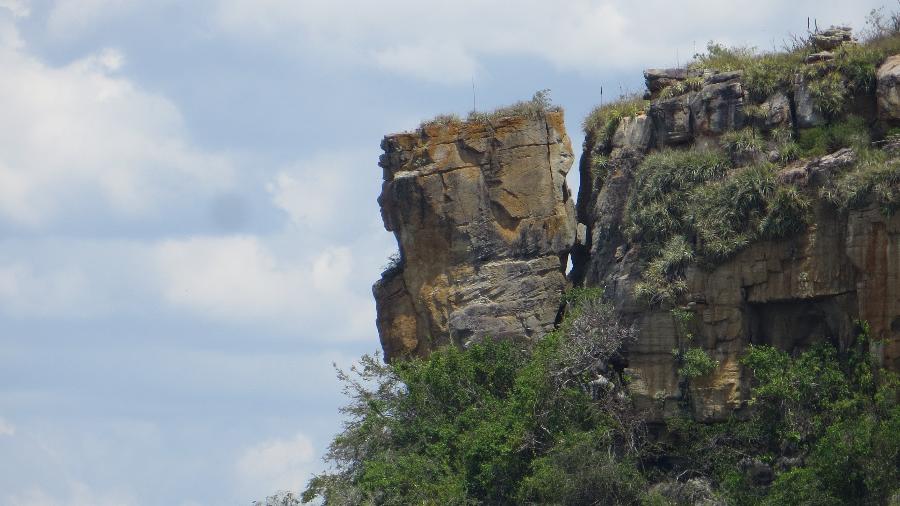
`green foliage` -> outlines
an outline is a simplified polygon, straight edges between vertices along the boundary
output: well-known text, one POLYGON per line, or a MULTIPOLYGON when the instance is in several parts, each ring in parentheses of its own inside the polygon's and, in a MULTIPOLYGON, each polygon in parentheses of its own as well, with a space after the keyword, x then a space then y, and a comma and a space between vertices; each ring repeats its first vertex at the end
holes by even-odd
POLYGON ((384 365, 375 357, 364 357, 352 374, 339 373, 352 402, 343 411, 349 417, 341 434, 332 442, 327 456, 334 470, 312 478, 303 497, 306 502, 321 496, 327 504, 511 504, 520 499, 539 500, 561 483, 557 500, 565 504, 582 504, 581 498, 601 493, 613 504, 632 504, 645 483, 636 466, 639 435, 637 418, 629 416, 626 403, 611 391, 597 391, 591 383, 597 376, 596 367, 614 355, 623 342, 632 338, 634 331, 617 323, 610 307, 598 299, 597 289, 579 289, 566 294, 571 306, 566 323, 526 351, 510 342, 487 340, 464 349, 450 347, 437 350, 430 357, 384 365), (618 481, 627 476, 630 484, 618 481), (581 460, 595 457, 606 460, 581 460))
MULTIPOLYGON (((532 99, 521 101, 486 112, 473 111, 468 114, 465 122, 489 122, 508 117, 516 117, 539 118, 548 112, 556 112, 562 110, 557 106, 553 105, 550 96, 550 90, 544 89, 534 93, 532 99)), ((430 126, 462 125, 463 121, 457 114, 441 114, 430 120, 423 121, 418 128, 424 128, 430 126)))
POLYGON ((814 157, 822 156, 846 147, 852 147, 858 150, 868 149, 871 141, 867 126, 862 118, 855 116, 849 116, 843 120, 831 123, 822 126, 801 130, 797 142, 805 156, 814 157))
POLYGON ((719 138, 720 145, 734 157, 744 155, 761 152, 765 149, 765 141, 756 129, 748 128, 740 130, 732 130, 725 133, 719 138))
POLYGON ((805 56, 806 51, 794 51, 782 53, 771 53, 759 54, 754 48, 746 47, 727 47, 716 43, 710 42, 707 47, 707 52, 696 56, 690 67, 697 70, 735 71, 739 70, 744 72, 742 81, 746 90, 750 93, 752 99, 762 101, 778 90, 789 90, 792 85, 793 77, 805 56))
POLYGON ((643 99, 642 95, 624 95, 617 100, 594 108, 585 119, 582 126, 586 135, 594 134, 597 144, 604 145, 611 139, 623 118, 637 116, 646 111, 649 106, 649 101, 643 99))
POLYGON ((896 375, 878 367, 870 354, 867 325, 860 324, 860 335, 842 351, 827 343, 820 343, 794 357, 768 346, 752 346, 742 362, 753 373, 752 416, 747 420, 732 420, 715 424, 701 424, 681 417, 667 420, 668 437, 663 452, 681 462, 675 472, 704 476, 716 483, 729 504, 835 504, 885 504, 900 482, 900 383, 896 375), (739 470, 741 463, 749 460, 772 465, 777 473, 771 488, 750 482, 739 470), (793 464, 778 464, 788 457, 793 464))
MULTIPOLYGON (((641 252, 647 262, 641 281, 635 288, 637 296, 650 304, 673 303, 684 290, 683 269, 693 261, 714 264, 729 258, 758 238, 781 238, 802 230, 807 223, 810 205, 807 197, 792 188, 778 185, 775 178, 775 166, 760 164, 729 172, 730 162, 721 152, 688 150, 684 151, 661 151, 647 156, 635 175, 635 191, 630 195, 625 218, 626 234, 630 241, 641 243, 641 252)), ((724 142, 742 146, 756 144, 752 132, 736 132, 724 142)))
POLYGON ((704 81, 702 77, 698 76, 692 76, 674 83, 664 88, 659 94, 657 98, 662 99, 667 99, 676 97, 692 91, 698 91, 703 85, 704 81))
POLYGON ((519 504, 555 504, 575 506, 589 504, 627 505, 636 504, 642 496, 646 483, 635 462, 611 454, 608 450, 611 443, 609 431, 591 431, 563 435, 551 451, 533 461, 531 474, 524 479, 521 485, 518 498, 519 504))
POLYGON ((719 366, 719 362, 711 358, 705 350, 696 347, 688 349, 678 357, 682 365, 678 370, 678 374, 684 378, 691 379, 702 377, 708 375, 719 366))
POLYGON ((900 160, 892 159, 888 160, 881 151, 871 150, 866 150, 861 153, 861 159, 852 170, 838 176, 827 183, 820 191, 823 198, 842 209, 859 209, 873 203, 878 205, 882 213, 889 216, 894 214, 900 206, 900 160))

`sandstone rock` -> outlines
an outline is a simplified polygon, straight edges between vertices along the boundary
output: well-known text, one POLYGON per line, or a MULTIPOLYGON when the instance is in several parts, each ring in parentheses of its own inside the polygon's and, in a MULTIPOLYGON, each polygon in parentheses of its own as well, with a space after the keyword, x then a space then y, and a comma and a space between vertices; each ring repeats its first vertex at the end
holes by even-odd
POLYGON ((845 26, 841 27, 837 26, 833 26, 823 31, 811 34, 810 40, 814 47, 820 51, 830 51, 847 42, 854 42, 851 28, 845 26))
POLYGON ((642 152, 648 149, 652 140, 653 128, 652 121, 645 115, 640 115, 636 117, 626 117, 621 120, 612 138, 611 143, 613 149, 620 148, 627 148, 637 150, 642 152))
POLYGON ((900 55, 895 55, 888 58, 879 68, 877 72, 877 83, 876 90, 878 114, 880 118, 887 120, 900 120, 900 55))
POLYGON ((652 120, 657 147, 682 144, 691 141, 693 137, 691 127, 691 110, 689 105, 690 95, 686 95, 653 102, 649 109, 649 115, 652 120))
POLYGON ((671 85, 684 80, 688 77, 687 70, 680 68, 673 69, 646 69, 643 73, 647 89, 653 94, 657 93, 662 90, 671 85))
POLYGON ((822 113, 815 104, 808 88, 808 83, 798 77, 795 83, 794 91, 795 119, 798 128, 809 128, 821 125, 825 123, 825 119, 822 113))
POLYGON ((813 160, 787 167, 778 173, 777 178, 781 183, 805 186, 811 182, 817 184, 821 183, 832 174, 851 166, 857 161, 857 153, 852 148, 844 148, 838 151, 813 160))
POLYGON ((743 111, 744 95, 742 86, 738 78, 740 73, 732 73, 729 79, 722 81, 715 81, 703 87, 690 101, 690 106, 692 117, 692 131, 695 136, 704 136, 717 135, 729 130, 741 129, 745 126, 746 118, 743 111))
POLYGON ((805 64, 811 64, 825 61, 829 61, 834 59, 834 54, 829 51, 820 51, 822 52, 813 53, 809 55, 805 58, 805 64))
MULTIPOLYGON (((739 362, 749 343, 770 344, 790 352, 801 351, 824 339, 845 347, 855 333, 854 321, 860 317, 870 322, 873 336, 883 340, 882 363, 896 371, 900 364, 900 214, 887 218, 875 206, 841 213, 822 201, 815 203, 811 228, 787 240, 755 242, 726 262, 710 268, 690 267, 685 271, 687 294, 684 301, 695 315, 694 342, 720 364, 711 374, 688 383, 694 418, 699 421, 721 420, 745 414, 750 378, 739 362)), ((625 206, 634 180, 632 174, 639 163, 639 157, 610 159, 614 175, 590 197, 594 207, 578 216, 587 226, 591 244, 587 255, 573 259, 577 280, 588 286, 605 286, 623 320, 635 324, 639 338, 627 349, 627 373, 634 379, 628 386, 637 408, 647 410, 656 421, 679 413, 685 386, 679 379, 671 351, 679 345, 678 333, 669 307, 647 308, 633 293, 644 267, 639 257, 640 244, 631 244, 621 234, 625 206)), ((782 182, 811 187, 810 192, 829 177, 851 166, 857 158, 853 150, 845 149, 811 161, 799 162, 778 174, 782 182)))
POLYGON ((511 339, 539 337, 553 328, 566 282, 564 272, 568 252, 575 242, 574 202, 564 179, 574 159, 561 112, 549 112, 538 118, 512 117, 486 122, 426 126, 418 131, 385 137, 380 163, 386 176, 379 202, 385 227, 396 235, 403 261, 399 268, 386 272, 373 288, 378 312, 378 328, 386 358, 425 354, 441 344, 459 344, 488 336, 511 339))
POLYGON ((790 101, 787 95, 781 92, 778 92, 771 96, 760 106, 763 114, 763 129, 770 130, 777 128, 791 128, 793 123, 790 101))

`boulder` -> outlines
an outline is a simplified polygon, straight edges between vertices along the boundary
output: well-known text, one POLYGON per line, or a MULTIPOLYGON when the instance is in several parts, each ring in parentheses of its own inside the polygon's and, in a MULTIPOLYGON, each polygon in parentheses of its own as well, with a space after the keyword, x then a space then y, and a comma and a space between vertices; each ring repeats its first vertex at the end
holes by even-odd
POLYGON ((613 149, 627 148, 645 152, 650 146, 653 133, 653 123, 647 115, 643 114, 635 117, 626 117, 621 120, 611 140, 611 145, 613 149))
POLYGON ((823 31, 814 33, 810 35, 810 41, 817 50, 822 51, 830 51, 836 48, 842 44, 856 41, 853 37, 851 28, 844 26, 833 26, 823 31))
POLYGON ((723 80, 713 80, 692 97, 690 101, 690 108, 692 116, 692 131, 694 136, 706 136, 719 135, 729 130, 735 130, 743 128, 746 123, 746 117, 743 110, 744 100, 744 92, 739 77, 740 73, 733 73, 729 76, 725 74, 719 75, 729 79, 723 80))
POLYGON ((643 73, 647 89, 653 94, 657 93, 662 90, 671 85, 684 80, 688 77, 688 71, 682 68, 676 68, 672 69, 646 69, 643 73))
POLYGON ((771 96, 760 106, 762 114, 762 127, 766 130, 772 130, 778 128, 791 128, 793 123, 790 101, 787 95, 781 92, 778 92, 771 96))
POLYGON ((879 68, 876 75, 877 79, 876 91, 878 115, 881 119, 888 120, 900 120, 900 55, 895 55, 888 58, 879 68))
POLYGON ((689 103, 691 94, 668 99, 656 101, 651 104, 648 114, 652 121, 656 143, 657 147, 682 144, 689 142, 693 139, 691 127, 691 109, 689 103))

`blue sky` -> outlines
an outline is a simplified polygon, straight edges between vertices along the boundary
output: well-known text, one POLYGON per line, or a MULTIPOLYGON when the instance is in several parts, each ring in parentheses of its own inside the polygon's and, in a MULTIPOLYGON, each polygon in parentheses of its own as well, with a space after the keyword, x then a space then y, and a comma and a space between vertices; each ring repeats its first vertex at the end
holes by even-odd
POLYGON ((280 489, 301 489, 340 423, 341 394, 331 364, 346 365, 361 354, 379 349, 370 287, 396 245, 383 229, 375 200, 380 190, 379 143, 385 133, 414 128, 421 119, 447 112, 466 113, 471 107, 473 77, 478 108, 489 108, 525 98, 546 87, 567 112, 567 125, 575 145, 581 144, 579 122, 599 99, 642 87, 641 69, 682 63, 708 40, 770 48, 806 28, 806 17, 861 27, 866 13, 883 2, 811 1, 518 1, 459 0, 454 2, 309 0, 0 0, 0 505, 242 505, 280 489))

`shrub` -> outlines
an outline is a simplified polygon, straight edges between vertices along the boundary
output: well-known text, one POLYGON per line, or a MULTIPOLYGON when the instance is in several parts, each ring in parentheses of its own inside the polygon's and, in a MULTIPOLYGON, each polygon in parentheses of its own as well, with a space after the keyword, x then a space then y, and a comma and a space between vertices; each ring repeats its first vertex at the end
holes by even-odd
POLYGON ((719 366, 719 362, 711 358, 704 349, 695 347, 688 349, 678 357, 682 365, 678 370, 678 374, 685 378, 692 379, 708 375, 719 366))

